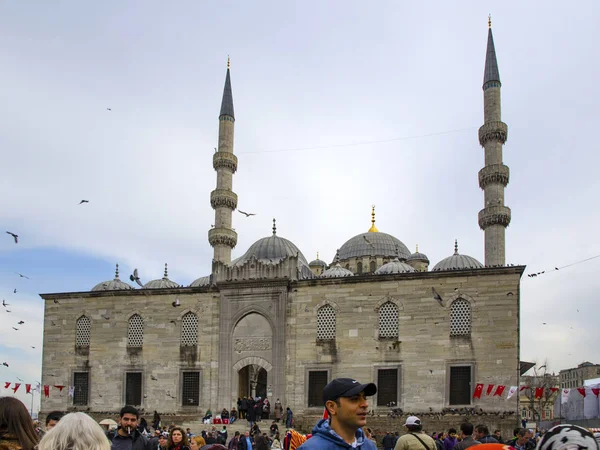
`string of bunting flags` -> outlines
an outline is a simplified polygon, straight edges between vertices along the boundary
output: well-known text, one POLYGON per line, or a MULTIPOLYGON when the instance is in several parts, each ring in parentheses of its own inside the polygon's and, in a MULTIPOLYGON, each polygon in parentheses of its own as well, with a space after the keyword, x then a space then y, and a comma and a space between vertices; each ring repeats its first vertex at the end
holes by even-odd
MULTIPOLYGON (((544 388, 546 387, 516 386, 510 386, 507 392, 506 400, 508 400, 518 391, 520 392, 527 389, 531 389, 535 399, 541 399, 546 391, 547 396, 550 396, 558 391, 559 387, 544 388)), ((488 384, 485 390, 486 396, 497 396, 502 397, 507 386, 501 385, 488 384)), ((585 399, 586 395, 586 388, 584 387, 572 388, 574 389, 566 388, 561 390, 561 399, 562 403, 567 403, 570 391, 578 391, 585 399)), ((473 399, 480 399, 484 391, 485 383, 477 383, 473 395, 473 399)), ((597 397, 599 397, 600 391, 600 387, 587 388, 597 397)))
MULTIPOLYGON (((38 382, 34 388, 32 384, 27 383, 24 385, 26 394, 34 392, 42 393, 42 389, 45 397, 50 397, 50 388, 59 389, 60 393, 68 386, 64 385, 42 385, 38 382)), ((18 382, 4 382, 4 389, 11 389, 15 394, 22 385, 22 383, 18 382)), ((74 393, 74 389, 73 385, 68 387, 69 396, 73 397, 74 393)))

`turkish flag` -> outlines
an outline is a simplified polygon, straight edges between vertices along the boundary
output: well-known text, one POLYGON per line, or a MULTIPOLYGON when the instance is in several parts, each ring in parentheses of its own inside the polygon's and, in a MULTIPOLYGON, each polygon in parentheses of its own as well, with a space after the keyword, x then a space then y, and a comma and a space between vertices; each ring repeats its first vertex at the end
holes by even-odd
POLYGON ((11 383, 12 382, 5 382, 5 389, 8 389, 10 387, 11 383))
POLYGON ((487 387, 486 395, 489 396, 491 393, 494 387, 494 385, 493 384, 489 384, 487 387))
POLYGON ((535 399, 541 399, 543 395, 544 388, 542 387, 536 387, 535 390, 535 399))
POLYGON ((600 388, 591 388, 592 392, 597 396, 595 397, 598 397, 600 393, 600 388))
POLYGON ((29 394, 31 390, 31 384, 27 384, 25 385, 26 389, 26 393, 29 394))
POLYGON ((49 397, 50 386, 48 385, 44 385, 43 387, 44 391, 44 395, 45 397, 49 397))
POLYGON ((66 387, 63 385, 54 385, 54 387, 59 389, 62 394, 62 390, 66 387))
POLYGON ((21 384, 22 383, 15 383, 15 386, 13 388, 13 392, 16 393, 16 392, 19 388, 21 384))
POLYGON ((577 388, 577 389, 582 396, 585 397, 586 397, 586 393, 585 388, 577 388))
POLYGON ((502 396, 502 395, 504 391, 506 386, 502 385, 498 385, 494 393, 494 396, 502 396))
POLYGON ((473 396, 473 398, 481 398, 481 395, 483 391, 483 386, 485 385, 481 383, 477 383, 476 386, 473 396))
POLYGON ((553 394, 559 390, 559 388, 553 387, 554 388, 550 388, 550 389, 552 393, 553 394))

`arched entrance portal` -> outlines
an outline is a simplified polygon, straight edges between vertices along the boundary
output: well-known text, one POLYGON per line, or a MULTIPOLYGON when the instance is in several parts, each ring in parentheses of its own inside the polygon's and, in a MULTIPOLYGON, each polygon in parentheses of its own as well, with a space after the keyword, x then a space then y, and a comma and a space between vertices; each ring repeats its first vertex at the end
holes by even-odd
POLYGON ((238 397, 249 397, 247 396, 266 398, 267 394, 268 378, 267 371, 258 365, 247 365, 240 370, 238 374, 238 397))

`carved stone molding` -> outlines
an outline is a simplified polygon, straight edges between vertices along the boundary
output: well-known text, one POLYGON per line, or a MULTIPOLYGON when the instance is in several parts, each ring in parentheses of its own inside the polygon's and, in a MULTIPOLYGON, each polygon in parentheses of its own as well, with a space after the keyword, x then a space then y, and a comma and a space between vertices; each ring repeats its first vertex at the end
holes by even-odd
POLYGON ((479 172, 479 185, 481 189, 484 189, 487 185, 495 183, 505 186, 509 183, 509 170, 508 166, 501 164, 494 164, 482 168, 479 172))
POLYGON ((238 197, 235 193, 230 190, 224 189, 216 189, 211 192, 211 196, 210 200, 211 202, 211 206, 215 209, 218 207, 223 206, 227 207, 233 210, 237 208, 238 197))
POLYGON ((208 234, 208 238, 210 245, 214 247, 215 245, 220 244, 225 245, 232 248, 235 248, 237 241, 237 233, 231 229, 225 228, 211 228, 208 234))
POLYGON ((245 338, 235 338, 234 345, 234 351, 238 352, 255 351, 262 351, 271 350, 272 346, 272 339, 269 337, 247 337, 245 338))
POLYGON ((482 148, 489 141, 497 141, 503 144, 507 141, 508 128, 506 124, 500 121, 486 122, 479 130, 479 141, 482 148))
POLYGON ((494 225, 500 225, 506 227, 508 226, 511 220, 511 211, 509 207, 503 206, 491 206, 481 210, 479 213, 478 218, 479 225, 482 230, 494 225))
POLYGON ((229 152, 224 152, 220 151, 213 154, 213 166, 216 171, 219 168, 228 168, 234 173, 237 171, 238 159, 233 153, 229 152))

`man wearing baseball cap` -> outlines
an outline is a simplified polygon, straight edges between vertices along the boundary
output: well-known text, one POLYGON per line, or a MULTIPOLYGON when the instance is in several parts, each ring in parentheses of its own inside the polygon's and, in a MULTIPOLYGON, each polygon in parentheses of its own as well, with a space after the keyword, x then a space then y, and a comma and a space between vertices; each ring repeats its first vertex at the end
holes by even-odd
POLYGON ((408 416, 404 425, 409 432, 399 438, 394 449, 397 450, 436 450, 436 446, 435 442, 432 438, 422 431, 422 424, 420 419, 415 416, 408 416))
POLYGON ((298 448, 305 450, 333 450, 357 448, 364 450, 376 450, 375 444, 364 436, 362 429, 366 424, 367 414, 369 405, 366 397, 376 394, 377 389, 374 383, 362 384, 352 378, 336 378, 323 388, 323 400, 326 412, 325 418, 319 421, 312 430, 312 437, 298 448))

